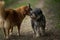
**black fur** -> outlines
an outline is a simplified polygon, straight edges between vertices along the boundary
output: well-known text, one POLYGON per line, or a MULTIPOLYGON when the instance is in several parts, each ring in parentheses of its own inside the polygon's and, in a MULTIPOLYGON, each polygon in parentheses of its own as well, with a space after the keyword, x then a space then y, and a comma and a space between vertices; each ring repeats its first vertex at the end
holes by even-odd
POLYGON ((45 16, 43 14, 42 10, 40 8, 36 8, 31 11, 30 16, 31 17, 31 23, 34 33, 36 35, 41 33, 43 36, 45 32, 45 25, 46 25, 46 20, 45 20, 45 16), (42 29, 42 32, 40 32, 40 27, 42 29), (33 14, 35 14, 33 15, 33 14), (35 15, 35 16, 34 16, 35 15))

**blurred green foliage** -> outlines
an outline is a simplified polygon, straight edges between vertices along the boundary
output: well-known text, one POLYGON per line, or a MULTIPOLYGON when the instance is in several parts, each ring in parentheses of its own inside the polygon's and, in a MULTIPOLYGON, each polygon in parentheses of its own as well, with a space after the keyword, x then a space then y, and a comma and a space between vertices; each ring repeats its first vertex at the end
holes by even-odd
POLYGON ((8 6, 20 0, 3 0, 5 1, 5 5, 8 6))
POLYGON ((32 5, 32 6, 39 0, 5 0, 5 4, 7 5, 4 6, 8 7, 11 6, 12 8, 16 8, 23 5, 27 5, 27 3, 33 4, 32 5), (22 1, 23 1, 23 2, 22 3, 22 1), (20 2, 20 3, 19 4, 19 2, 20 2))

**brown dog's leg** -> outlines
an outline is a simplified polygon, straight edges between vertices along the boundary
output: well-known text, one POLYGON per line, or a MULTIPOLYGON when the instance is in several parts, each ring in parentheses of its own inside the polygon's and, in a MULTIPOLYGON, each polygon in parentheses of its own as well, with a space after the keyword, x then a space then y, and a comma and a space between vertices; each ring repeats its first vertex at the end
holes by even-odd
POLYGON ((10 31, 10 36, 13 32, 13 26, 11 26, 10 31))
POLYGON ((11 27, 11 34, 13 31, 13 27, 11 27))
POLYGON ((6 37, 6 31, 4 27, 3 29, 4 33, 4 37, 6 37))
POLYGON ((10 27, 10 22, 6 20, 5 22, 4 20, 4 30, 5 38, 8 39, 10 27))
POLYGON ((20 37, 20 25, 18 25, 18 34, 20 37))
POLYGON ((8 39, 9 32, 8 29, 4 28, 4 33, 5 39, 8 39))

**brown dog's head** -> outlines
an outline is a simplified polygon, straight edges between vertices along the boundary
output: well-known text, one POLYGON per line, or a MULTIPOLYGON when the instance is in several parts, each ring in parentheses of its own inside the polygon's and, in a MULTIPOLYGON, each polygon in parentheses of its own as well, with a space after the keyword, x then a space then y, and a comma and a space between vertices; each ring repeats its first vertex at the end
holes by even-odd
POLYGON ((25 15, 29 15, 29 14, 32 9, 29 3, 27 6, 22 6, 16 9, 16 11, 20 13, 21 14, 25 15))
POLYGON ((24 12, 25 15, 29 15, 31 10, 33 9, 31 7, 29 2, 28 5, 24 7, 25 14, 24 12))

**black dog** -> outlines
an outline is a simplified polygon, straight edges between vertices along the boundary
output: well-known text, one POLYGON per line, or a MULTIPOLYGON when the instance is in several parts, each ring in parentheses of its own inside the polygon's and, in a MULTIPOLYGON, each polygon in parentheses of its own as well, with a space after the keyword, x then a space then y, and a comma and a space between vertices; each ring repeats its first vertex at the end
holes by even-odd
POLYGON ((45 16, 43 14, 41 9, 40 8, 36 8, 32 10, 30 14, 32 27, 35 35, 33 36, 39 37, 40 34, 43 35, 45 34, 45 27, 46 23, 45 16), (42 30, 40 30, 41 27, 42 30))

